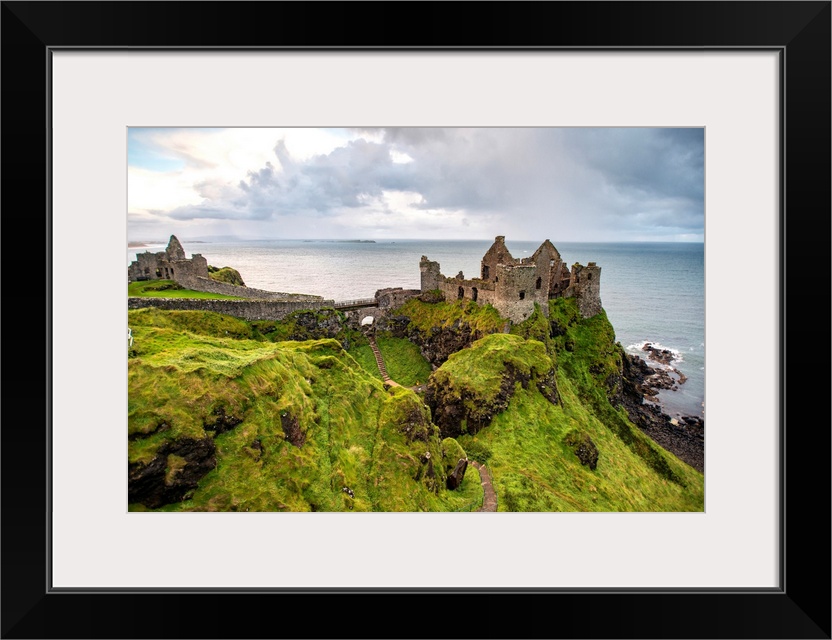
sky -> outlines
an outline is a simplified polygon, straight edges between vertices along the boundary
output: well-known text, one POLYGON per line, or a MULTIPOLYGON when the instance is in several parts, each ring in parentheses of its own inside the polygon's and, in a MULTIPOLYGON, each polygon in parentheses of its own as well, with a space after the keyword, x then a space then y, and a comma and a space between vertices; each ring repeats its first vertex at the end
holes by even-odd
POLYGON ((406 128, 370 129, 260 128, 130 128, 128 132, 128 240, 133 241, 163 241, 173 233, 186 240, 228 235, 244 239, 489 239, 502 234, 515 240, 581 242, 649 241, 704 242, 704 128, 406 128))

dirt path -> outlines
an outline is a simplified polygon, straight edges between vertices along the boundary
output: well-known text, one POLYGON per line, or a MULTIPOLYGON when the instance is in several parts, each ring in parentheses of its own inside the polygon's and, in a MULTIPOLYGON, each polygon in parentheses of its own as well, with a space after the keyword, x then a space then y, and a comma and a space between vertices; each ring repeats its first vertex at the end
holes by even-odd
POLYGON ((485 466, 475 461, 471 461, 472 466, 479 472, 484 493, 483 506, 476 511, 483 512, 497 512, 497 496, 492 484, 490 476, 485 466))

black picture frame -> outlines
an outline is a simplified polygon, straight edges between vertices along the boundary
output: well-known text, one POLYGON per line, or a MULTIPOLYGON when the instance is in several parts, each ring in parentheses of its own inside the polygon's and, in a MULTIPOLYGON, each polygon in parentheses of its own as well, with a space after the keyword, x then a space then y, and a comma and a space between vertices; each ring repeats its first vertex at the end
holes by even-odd
POLYGON ((823 402, 829 398, 829 376, 810 373, 829 350, 830 268, 830 1, 818 2, 558 2, 527 3, 15 2, 2 2, 2 207, 6 229, 2 244, 4 320, 2 364, 2 564, 2 638, 333 637, 830 638, 830 429, 823 402), (52 317, 50 284, 49 97, 50 51, 66 47, 94 49, 146 47, 204 50, 218 47, 467 49, 471 50, 544 48, 667 49, 766 49, 779 51, 783 84, 781 99, 781 332, 781 584, 775 590, 580 590, 564 592, 419 590, 323 592, 106 592, 56 593, 50 590, 48 557, 50 459, 47 455, 50 413, 49 337, 52 317), (391 628, 379 614, 392 607, 401 626, 391 628), (807 493, 819 512, 801 506, 807 493), (301 612, 310 608, 318 615, 305 621, 301 612))

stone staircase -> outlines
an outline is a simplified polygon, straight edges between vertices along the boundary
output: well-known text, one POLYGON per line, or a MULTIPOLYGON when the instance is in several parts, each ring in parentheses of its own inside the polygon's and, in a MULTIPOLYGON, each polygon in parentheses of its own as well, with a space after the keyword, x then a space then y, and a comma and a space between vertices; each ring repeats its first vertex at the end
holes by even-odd
POLYGON ((378 347, 374 336, 368 333, 367 337, 372 350, 380 373, 385 384, 389 386, 401 386, 391 379, 388 373, 381 353, 378 347))

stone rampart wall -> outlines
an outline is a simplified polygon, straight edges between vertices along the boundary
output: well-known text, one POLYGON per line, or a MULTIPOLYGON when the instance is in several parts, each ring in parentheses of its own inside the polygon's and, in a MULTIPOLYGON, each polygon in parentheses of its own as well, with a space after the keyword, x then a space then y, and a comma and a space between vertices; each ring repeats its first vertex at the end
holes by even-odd
POLYGON ((376 291, 375 298, 380 308, 387 309, 397 308, 402 305, 410 299, 421 294, 421 290, 407 290, 400 288, 388 288, 376 291))
POLYGON ((261 300, 275 300, 297 302, 317 302, 322 301, 322 297, 302 294, 293 294, 267 291, 249 287, 245 287, 219 282, 210 278, 195 276, 187 274, 177 275, 175 279, 177 283, 191 290, 261 300))
POLYGON ((294 311, 318 309, 333 306, 333 300, 320 300, 308 302, 296 301, 261 300, 223 300, 171 298, 137 297, 128 297, 128 309, 136 309, 152 307, 167 310, 209 311, 233 316, 246 320, 281 320, 294 311))

